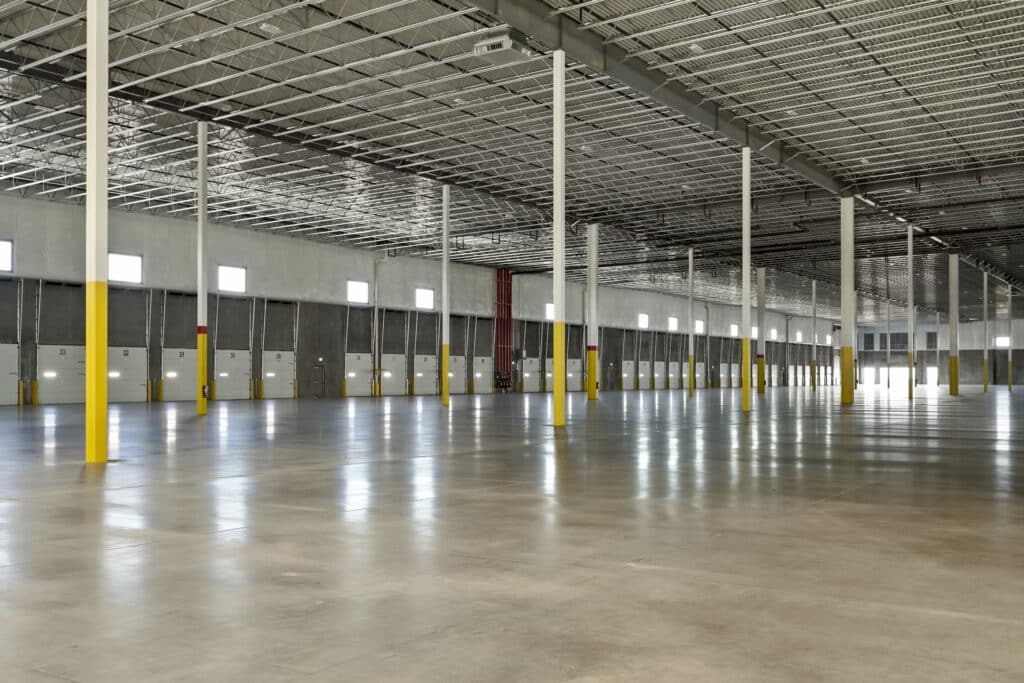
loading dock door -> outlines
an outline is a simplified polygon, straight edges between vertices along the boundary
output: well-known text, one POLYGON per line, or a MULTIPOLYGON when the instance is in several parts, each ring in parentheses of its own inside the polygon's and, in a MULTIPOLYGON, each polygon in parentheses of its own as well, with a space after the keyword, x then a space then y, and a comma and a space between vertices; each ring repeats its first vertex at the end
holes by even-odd
POLYGON ((216 387, 216 400, 235 400, 251 398, 251 352, 247 350, 227 350, 219 349, 215 351, 216 387))
POLYGON ((622 367, 621 388, 625 391, 635 391, 637 378, 636 375, 636 362, 632 360, 622 360, 622 367))
POLYGON ((146 348, 116 347, 109 347, 108 352, 108 401, 112 403, 133 402, 145 402, 147 398, 148 366, 148 354, 146 348))
POLYGON ((19 376, 19 348, 17 344, 0 344, 0 405, 14 405, 18 404, 19 376))
POLYGON ((638 380, 637 387, 643 390, 650 389, 652 380, 652 371, 650 361, 642 360, 638 364, 638 380))
POLYGON ((264 351, 262 357, 263 381, 263 395, 264 399, 287 398, 295 398, 295 355, 293 351, 264 351))
POLYGON ((408 392, 407 362, 405 354, 390 354, 386 353, 381 355, 381 396, 405 396, 408 392))
POLYGON ((436 355, 430 355, 418 354, 414 356, 415 390, 416 395, 439 395, 438 377, 438 360, 436 355))
POLYGON ((706 375, 705 368, 705 364, 702 360, 694 364, 695 368, 696 382, 696 386, 699 388, 704 388, 706 375))
POLYGON ((521 362, 521 374, 524 393, 532 393, 540 391, 541 383, 540 358, 524 358, 521 362))
POLYGON ((452 394, 465 394, 467 391, 467 362, 465 356, 450 356, 449 361, 449 392, 452 394))
POLYGON ((85 403, 85 346, 75 346, 39 345, 37 351, 37 363, 39 387, 37 396, 41 404, 85 403))
POLYGON ((680 363, 677 361, 669 361, 668 366, 668 384, 669 388, 682 388, 687 385, 685 383, 688 378, 686 369, 684 369, 682 375, 680 373, 680 363))
POLYGON ((567 368, 566 391, 585 391, 582 359, 570 358, 567 361, 567 368))
POLYGON ((473 359, 474 385, 474 393, 479 394, 489 394, 493 393, 494 377, 493 357, 478 357, 473 359))
POLYGON ((171 349, 163 349, 162 358, 163 377, 162 382, 162 400, 169 402, 195 400, 197 391, 197 382, 196 349, 171 349))
POLYGON ((655 361, 653 370, 654 376, 654 388, 657 389, 670 388, 666 384, 666 365, 665 361, 655 361))
POLYGON ((345 386, 345 396, 372 396, 372 358, 370 353, 346 353, 345 358, 346 377, 345 386))

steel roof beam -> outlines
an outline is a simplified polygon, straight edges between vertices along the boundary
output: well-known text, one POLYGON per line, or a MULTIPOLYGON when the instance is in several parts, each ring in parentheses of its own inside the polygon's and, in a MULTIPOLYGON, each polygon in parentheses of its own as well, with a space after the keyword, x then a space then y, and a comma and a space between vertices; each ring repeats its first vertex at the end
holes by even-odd
POLYGON ((763 154, 770 160, 794 172, 833 194, 839 194, 846 184, 817 163, 793 156, 782 143, 751 125, 745 120, 694 92, 637 59, 630 59, 628 53, 617 45, 606 44, 599 35, 582 29, 580 24, 564 15, 551 15, 551 7, 538 0, 467 0, 472 4, 549 48, 562 48, 575 61, 582 63, 627 85, 635 91, 679 112, 736 143, 760 150, 771 150, 771 155, 763 154))

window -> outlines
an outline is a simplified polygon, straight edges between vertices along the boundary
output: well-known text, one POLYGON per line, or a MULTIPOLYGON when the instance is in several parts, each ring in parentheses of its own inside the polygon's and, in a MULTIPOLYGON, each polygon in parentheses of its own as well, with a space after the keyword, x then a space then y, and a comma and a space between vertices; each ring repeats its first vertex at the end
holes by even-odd
POLYGON ((998 336, 995 340, 995 344, 997 348, 1009 348, 1010 344, 1010 340, 1009 336, 998 336))
POLYGON ((142 256, 108 253, 108 281, 141 284, 142 280, 142 256))
POLYGON ((0 240, 0 271, 9 272, 13 271, 13 242, 10 240, 0 240))
POLYGON ((751 331, 751 339, 757 339, 759 331, 757 326, 752 326, 751 331))
POLYGON ((891 350, 907 350, 908 346, 908 337, 907 333, 891 333, 890 338, 891 350))
POLYGON ((696 334, 703 334, 705 331, 705 321, 699 319, 694 321, 695 322, 694 326, 696 334))
POLYGON ((555 316, 554 305, 553 303, 546 303, 545 308, 545 316, 546 320, 554 321, 555 316))
POLYGON ((362 281, 357 281, 349 280, 347 283, 347 301, 350 303, 360 303, 365 304, 369 303, 369 287, 368 282, 362 281))
POLYGON ((770 339, 775 342, 778 338, 778 332, 777 328, 771 328, 770 331, 770 339))
POLYGON ((649 315, 641 312, 638 316, 638 325, 639 329, 649 329, 649 315))
POLYGON ((218 288, 220 291, 244 293, 246 290, 246 268, 242 267, 224 266, 218 266, 218 288))
POLYGON ((825 345, 830 346, 832 345, 832 335, 826 335, 825 338, 825 345))
POLYGON ((679 321, 677 317, 671 317, 671 315, 668 319, 668 329, 673 332, 678 331, 679 321))
POLYGON ((415 308, 432 310, 434 307, 434 289, 418 288, 415 291, 415 308))
POLYGON ((864 333, 863 340, 862 349, 868 351, 875 351, 875 337, 874 333, 864 333))
POLYGON ((734 323, 730 325, 730 333, 729 331, 730 336, 735 337, 739 337, 739 328, 738 324, 734 323))
POLYGON ((930 350, 936 350, 938 347, 937 332, 926 332, 926 348, 930 350))
POLYGON ((803 338, 802 331, 797 330, 796 332, 795 341, 800 344, 803 340, 803 338))

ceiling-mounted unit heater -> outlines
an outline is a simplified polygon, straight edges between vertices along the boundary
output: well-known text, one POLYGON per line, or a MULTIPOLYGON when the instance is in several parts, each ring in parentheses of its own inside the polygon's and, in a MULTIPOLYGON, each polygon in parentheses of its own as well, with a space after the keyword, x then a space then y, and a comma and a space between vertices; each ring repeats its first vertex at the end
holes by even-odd
POLYGON ((510 65, 524 62, 535 56, 536 52, 529 47, 526 43, 525 37, 515 32, 508 32, 489 36, 479 41, 474 45, 473 54, 493 64, 500 65, 510 65))

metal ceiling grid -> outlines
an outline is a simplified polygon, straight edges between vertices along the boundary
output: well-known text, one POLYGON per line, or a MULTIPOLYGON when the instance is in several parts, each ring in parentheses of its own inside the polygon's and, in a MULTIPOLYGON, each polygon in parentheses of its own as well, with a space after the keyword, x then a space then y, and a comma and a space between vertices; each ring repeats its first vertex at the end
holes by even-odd
MULTIPOLYGON (((544 50, 516 64, 492 64, 473 55, 472 45, 499 25, 472 5, 432 0, 282 2, 275 0, 111 1, 113 200, 126 208, 185 215, 194 212, 193 116, 213 120, 212 218, 247 227, 398 253, 438 254, 439 181, 453 183, 453 258, 466 262, 542 271, 550 261, 550 66, 544 50)), ((909 123, 893 121, 884 136, 870 123, 868 103, 890 112, 910 96, 900 88, 961 85, 960 99, 971 102, 987 78, 1010 80, 1021 43, 994 25, 1015 26, 1020 10, 995 2, 967 18, 963 2, 833 2, 824 7, 801 0, 734 2, 641 2, 586 0, 570 9, 594 31, 786 140, 786 146, 849 178, 911 182, 918 174, 949 166, 948 159, 928 167, 941 126, 918 133, 909 123), (983 40, 976 49, 1003 59, 998 70, 967 60, 954 70, 940 60, 962 41, 983 40), (858 143, 880 150, 920 149, 921 154, 863 162, 858 143), (819 116, 827 135, 797 124, 817 106, 833 113, 819 116), (912 50, 914 30, 945 47, 912 50), (864 65, 887 59, 868 79, 864 65), (903 52, 880 45, 886 32, 903 52), (847 115, 865 118, 848 131, 847 115), (785 111, 803 97, 796 118, 785 111), (958 32, 935 32, 966 20, 958 32)), ((568 204, 572 218, 602 222, 602 282, 682 294, 681 260, 690 245, 698 248, 701 296, 718 301, 737 300, 739 155, 735 143, 583 65, 569 65, 568 204)), ((0 104, 0 178, 6 188, 56 198, 81 199, 82 94, 84 3, 53 0, 0 5, 0 64, 7 67, 0 104)), ((822 277, 822 306, 832 306, 827 286, 835 257, 838 201, 783 202, 774 198, 812 190, 807 180, 760 157, 755 163, 754 263, 778 269, 776 303, 800 314, 809 311, 809 275, 822 277)), ((999 247, 1019 238, 1020 174, 973 191, 952 185, 941 195, 896 189, 871 194, 953 245, 999 247)), ((890 213, 858 206, 859 258, 897 255, 905 245, 905 229, 890 213)), ((996 124, 955 131, 989 150, 1014 147, 1012 134, 990 145, 996 124)), ((581 278, 585 252, 579 235, 569 237, 570 276, 581 278)), ((1018 160, 1001 152, 978 159, 1001 164, 1018 160)), ((878 296, 877 278, 863 277, 862 288, 878 296)), ((937 247, 921 239, 922 254, 937 247)))

